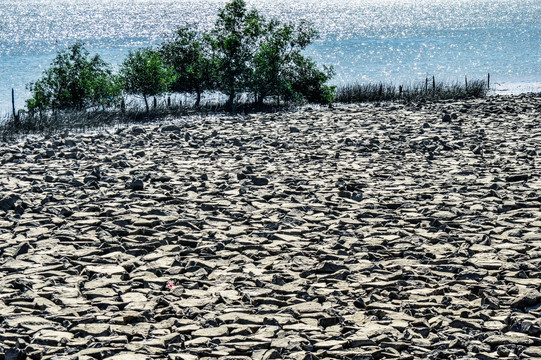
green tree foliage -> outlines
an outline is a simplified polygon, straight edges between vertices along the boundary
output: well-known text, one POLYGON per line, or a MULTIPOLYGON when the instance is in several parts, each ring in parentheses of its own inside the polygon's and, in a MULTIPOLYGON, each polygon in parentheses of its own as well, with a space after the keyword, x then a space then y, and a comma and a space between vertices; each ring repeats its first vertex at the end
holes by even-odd
POLYGON ((176 32, 171 40, 163 43, 160 49, 160 53, 165 63, 173 69, 175 76, 175 81, 172 83, 171 90, 177 92, 196 93, 196 106, 199 106, 202 92, 213 89, 213 73, 214 67, 210 55, 209 42, 196 31, 187 27, 181 27, 176 32))
POLYGON ((233 0, 220 10, 214 28, 207 37, 211 43, 216 57, 216 73, 217 79, 216 83, 219 90, 224 92, 228 97, 228 104, 233 110, 234 106, 235 97, 238 93, 246 90, 249 77, 250 62, 252 61, 255 51, 255 47, 258 42, 261 35, 263 20, 256 10, 248 11, 244 0, 233 0))
POLYGON ((333 103, 336 87, 326 85, 327 81, 334 75, 334 69, 331 67, 325 67, 321 71, 315 62, 310 58, 297 53, 293 58, 293 65, 290 79, 287 84, 290 89, 290 93, 296 97, 301 97, 310 103, 329 104, 333 103))
POLYGON ((76 43, 64 50, 58 52, 50 67, 44 71, 43 77, 27 86, 33 96, 25 102, 29 111, 60 110, 72 109, 81 110, 96 106, 109 106, 120 96, 120 89, 117 85, 109 67, 97 54, 91 57, 81 41, 76 43))
POLYGON ((334 75, 332 68, 319 69, 313 60, 301 54, 318 36, 318 33, 304 20, 297 25, 291 24, 283 24, 277 20, 268 21, 255 10, 247 11, 245 0, 233 0, 219 11, 215 27, 207 36, 215 53, 217 69, 216 73, 218 89, 228 95, 228 105, 232 107, 236 96, 239 92, 251 92, 257 104, 262 105, 267 96, 274 96, 288 100, 304 100, 326 104, 331 103, 334 95, 334 88, 324 84, 334 75))
POLYGON ((120 77, 123 87, 127 94, 142 95, 144 99, 147 113, 149 112, 148 97, 159 95, 165 92, 169 89, 170 84, 175 80, 171 69, 166 66, 158 52, 148 48, 146 49, 140 49, 134 52, 130 52, 121 66, 120 73, 120 77))
POLYGON ((250 77, 250 88, 257 103, 262 104, 266 96, 283 97, 287 99, 310 97, 310 101, 316 99, 312 94, 314 85, 323 89, 323 84, 332 76, 331 72, 320 71, 310 59, 303 56, 301 52, 318 37, 318 33, 305 21, 301 21, 297 26, 293 24, 283 24, 275 19, 265 23, 256 52, 253 58, 250 77), (305 87, 299 86, 304 80, 312 84, 310 91, 305 87), (303 75, 309 75, 309 78, 302 78, 303 75), (324 82, 321 84, 314 84, 318 81, 324 82))

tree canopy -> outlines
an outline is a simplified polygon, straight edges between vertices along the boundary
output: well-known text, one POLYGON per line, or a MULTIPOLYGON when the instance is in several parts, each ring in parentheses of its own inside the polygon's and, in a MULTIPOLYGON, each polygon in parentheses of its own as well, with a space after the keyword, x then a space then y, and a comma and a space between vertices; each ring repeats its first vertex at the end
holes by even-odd
POLYGON ((195 106, 199 106, 201 98, 201 94, 205 91, 214 89, 214 81, 213 77, 214 65, 210 55, 208 39, 195 30, 189 27, 180 27, 175 33, 172 39, 163 43, 159 51, 166 65, 170 66, 174 72, 175 78, 172 82, 170 90, 176 92, 196 93, 197 97, 195 106))
POLYGON ((27 108, 32 111, 75 109, 80 110, 96 106, 109 106, 120 94, 120 90, 116 83, 109 66, 97 54, 91 57, 82 42, 78 41, 62 51, 58 52, 50 67, 44 71, 43 77, 27 86, 33 96, 27 100, 27 108))
POLYGON ((158 52, 148 48, 146 49, 140 49, 134 52, 130 52, 120 68, 120 77, 123 87, 127 94, 138 95, 142 95, 144 100, 147 112, 149 112, 148 97, 159 95, 167 91, 174 79, 171 71, 164 63, 158 52))

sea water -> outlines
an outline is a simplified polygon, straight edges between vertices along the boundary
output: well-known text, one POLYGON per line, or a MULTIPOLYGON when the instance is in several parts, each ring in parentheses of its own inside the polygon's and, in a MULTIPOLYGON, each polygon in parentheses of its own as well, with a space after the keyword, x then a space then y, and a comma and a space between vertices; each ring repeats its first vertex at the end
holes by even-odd
MULTIPOLYGON (((537 0, 247 0, 248 7, 255 8, 267 17, 273 17, 286 22, 304 19, 311 21, 321 36, 306 52, 321 64, 332 65, 335 70, 334 84, 357 82, 385 82, 397 85, 418 83, 433 75, 441 81, 463 81, 466 75, 469 79, 485 79, 490 72, 492 86, 496 91, 513 93, 541 91, 541 1, 537 0)), ((217 9, 224 6, 226 0, 0 0, 0 117, 11 111, 11 88, 15 90, 16 108, 22 108, 28 95, 26 84, 38 79, 58 51, 78 40, 83 40, 91 53, 98 53, 116 68, 131 49, 147 46, 154 46, 168 38, 177 27, 191 23, 206 31, 214 25, 217 9)))

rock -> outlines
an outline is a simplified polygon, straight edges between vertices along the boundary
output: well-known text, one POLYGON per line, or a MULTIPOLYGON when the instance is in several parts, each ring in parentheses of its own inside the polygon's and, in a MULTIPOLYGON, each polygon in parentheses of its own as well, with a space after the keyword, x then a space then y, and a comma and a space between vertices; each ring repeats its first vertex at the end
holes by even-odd
POLYGON ((524 349, 521 354, 524 355, 528 356, 532 358, 541 358, 541 347, 539 346, 531 346, 524 349))
POLYGON ((56 345, 66 344, 70 340, 74 339, 74 334, 70 332, 64 331, 49 330, 43 329, 33 335, 33 342, 38 344, 58 346, 56 345))
POLYGON ((131 132, 135 135, 145 134, 146 132, 146 131, 143 127, 135 126, 136 127, 132 127, 131 132))
POLYGON ((90 323, 86 323, 84 324, 80 324, 69 330, 75 334, 79 333, 84 336, 91 336, 95 337, 108 335, 110 332, 110 327, 108 324, 90 323))
POLYGON ((527 335, 519 333, 508 332, 508 333, 500 335, 491 335, 483 341, 493 347, 501 345, 521 345, 528 346, 533 344, 533 340, 527 335))
POLYGON ((108 357, 104 358, 110 360, 147 360, 149 357, 147 355, 134 353, 135 352, 121 352, 121 353, 108 357))
POLYGON ((255 185, 260 186, 264 186, 269 184, 269 180, 267 178, 259 177, 254 176, 253 178, 252 176, 252 183, 255 185))
POLYGON ((334 273, 341 270, 347 270, 348 268, 347 266, 326 261, 322 263, 316 268, 316 273, 322 274, 329 273, 334 273))
POLYGON ((142 180, 138 179, 133 179, 132 181, 127 183, 126 186, 126 188, 135 191, 143 190, 144 188, 144 184, 142 180))
POLYGON ((9 194, 11 195, 5 196, 0 200, 0 210, 6 211, 13 210, 15 207, 16 202, 20 200, 20 197, 14 194, 9 194))
POLYGON ((180 132, 181 130, 182 129, 178 126, 176 125, 166 125, 162 127, 161 128, 161 132, 180 132))
POLYGON ((513 182, 526 181, 529 179, 530 175, 528 174, 512 174, 514 175, 507 176, 506 179, 507 182, 513 182))
POLYGON ((325 318, 320 318, 318 321, 319 326, 326 328, 327 327, 336 325, 340 323, 341 321, 342 320, 338 317, 323 317, 325 318))
POLYGON ((451 115, 450 115, 446 113, 446 115, 445 113, 442 117, 442 122, 451 122, 452 118, 451 119, 451 115))
POLYGON ((541 303, 541 293, 537 291, 532 291, 515 299, 510 305, 513 308, 522 309, 520 310, 525 310, 526 308, 533 307, 541 303))
POLYGON ((65 139, 64 144, 65 146, 70 147, 74 147, 78 144, 77 143, 74 139, 65 139))
POLYGON ((5 360, 25 360, 27 357, 26 351, 22 349, 12 348, 6 350, 4 356, 5 360))
POLYGON ((213 327, 199 329, 192 332, 192 336, 197 337, 205 337, 212 338, 226 336, 229 332, 228 327, 226 326, 219 326, 221 327, 211 328, 213 327))

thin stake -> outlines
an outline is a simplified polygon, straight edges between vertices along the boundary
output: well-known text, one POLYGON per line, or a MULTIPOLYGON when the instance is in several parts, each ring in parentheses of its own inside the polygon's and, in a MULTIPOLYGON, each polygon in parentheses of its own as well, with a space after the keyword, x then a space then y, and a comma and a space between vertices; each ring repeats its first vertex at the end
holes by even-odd
POLYGON ((12 87, 12 106, 13 116, 14 122, 18 123, 18 117, 16 113, 15 104, 14 90, 12 87))
POLYGON ((490 89, 490 73, 488 73, 487 84, 487 89, 490 89))

